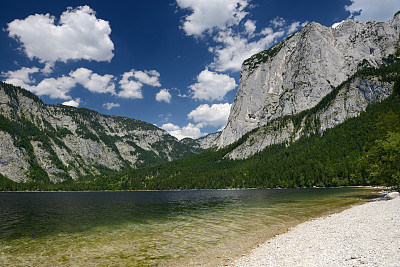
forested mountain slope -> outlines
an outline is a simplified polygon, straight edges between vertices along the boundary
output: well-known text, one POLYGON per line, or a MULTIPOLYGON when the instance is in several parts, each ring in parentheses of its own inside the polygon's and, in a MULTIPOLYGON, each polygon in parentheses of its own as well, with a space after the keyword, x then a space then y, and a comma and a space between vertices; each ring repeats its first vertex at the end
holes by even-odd
POLYGON ((91 110, 60 105, 46 105, 38 97, 24 89, 0 82, 0 174, 14 181, 21 182, 59 182, 74 179, 85 176, 139 167, 171 160, 191 155, 202 150, 180 142, 165 131, 149 123, 137 120, 121 117, 103 115, 91 110))
POLYGON ((262 131, 264 126, 245 135, 236 142, 222 149, 210 149, 196 155, 170 162, 103 176, 88 177, 72 182, 41 184, 33 183, 23 184, 0 180, 0 187, 4 190, 44 189, 51 190, 140 190, 230 188, 301 187, 324 186, 379 185, 400 186, 400 64, 396 62, 378 69, 370 68, 360 71, 323 99, 321 105, 296 115, 288 116, 282 119, 281 123, 288 121, 295 122, 295 125, 301 125, 305 118, 310 118, 308 132, 295 142, 271 145, 246 159, 236 160, 230 159, 229 154, 248 141, 252 134, 262 131), (391 95, 383 101, 370 103, 357 117, 349 118, 336 127, 327 129, 322 133, 314 130, 315 115, 340 94, 340 90, 355 79, 367 79, 374 77, 382 82, 395 80, 391 95))

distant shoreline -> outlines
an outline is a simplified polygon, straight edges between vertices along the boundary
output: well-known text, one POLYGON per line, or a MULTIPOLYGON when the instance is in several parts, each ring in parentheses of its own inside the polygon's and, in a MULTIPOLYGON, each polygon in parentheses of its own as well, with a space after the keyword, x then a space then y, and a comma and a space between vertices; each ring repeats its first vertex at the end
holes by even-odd
POLYGON ((391 200, 383 201, 373 201, 352 207, 339 213, 320 218, 303 223, 293 228, 287 233, 276 236, 252 251, 248 255, 244 256, 229 264, 233 266, 359 266, 363 265, 374 266, 397 266, 400 261, 400 228, 398 224, 400 220, 400 197, 391 200))
POLYGON ((198 191, 207 191, 205 190, 214 191, 220 191, 224 190, 228 191, 233 190, 231 191, 242 190, 257 190, 261 189, 270 190, 274 190, 297 189, 303 189, 307 188, 311 189, 315 189, 332 188, 330 189, 339 188, 362 188, 373 189, 388 190, 389 188, 385 186, 349 186, 327 187, 317 187, 312 187, 290 188, 280 188, 282 187, 276 188, 232 188, 210 189, 182 189, 160 190, 87 190, 65 191, 60 190, 58 191, 33 190, 13 191, 0 191, 0 193, 65 193, 78 192, 82 193, 85 192, 167 192, 198 191))

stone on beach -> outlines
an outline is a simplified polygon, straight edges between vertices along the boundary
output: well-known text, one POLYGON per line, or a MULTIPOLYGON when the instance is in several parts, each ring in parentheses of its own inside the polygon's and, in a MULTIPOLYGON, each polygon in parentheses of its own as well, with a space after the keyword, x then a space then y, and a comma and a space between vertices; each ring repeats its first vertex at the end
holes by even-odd
POLYGON ((386 199, 384 200, 390 200, 398 197, 400 194, 399 192, 389 192, 391 193, 386 194, 384 198, 386 199))
MULTIPOLYGON (((239 259, 232 263, 233 266, 400 266, 400 197, 387 201, 376 201, 353 207, 342 212, 301 224, 284 234, 277 236, 253 250, 250 254, 239 259)), ((398 196, 398 193, 390 196, 398 196)))

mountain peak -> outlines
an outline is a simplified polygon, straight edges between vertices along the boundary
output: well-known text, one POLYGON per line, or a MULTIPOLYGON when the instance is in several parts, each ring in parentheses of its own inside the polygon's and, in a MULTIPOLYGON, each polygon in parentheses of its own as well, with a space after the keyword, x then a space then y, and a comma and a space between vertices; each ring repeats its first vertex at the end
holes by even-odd
POLYGON ((269 49, 252 56, 243 63, 240 82, 237 94, 233 103, 227 125, 215 143, 219 147, 223 147, 232 143, 251 130, 266 124, 274 119, 295 114, 315 106, 329 93, 365 65, 377 67, 381 65, 384 58, 396 53, 398 47, 400 28, 398 12, 393 19, 384 23, 380 23, 372 21, 361 22, 354 20, 346 20, 335 28, 324 26, 316 22, 312 22, 269 49))

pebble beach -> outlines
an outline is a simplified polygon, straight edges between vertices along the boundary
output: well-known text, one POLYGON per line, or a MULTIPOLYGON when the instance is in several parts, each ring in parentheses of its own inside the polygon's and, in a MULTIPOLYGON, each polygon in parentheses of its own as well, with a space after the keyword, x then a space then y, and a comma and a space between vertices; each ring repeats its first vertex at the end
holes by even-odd
POLYGON ((303 223, 291 229, 286 233, 276 236, 252 251, 249 255, 246 255, 231 263, 231 266, 400 266, 400 198, 398 194, 387 195, 386 200, 375 201, 352 207, 342 212, 303 223))

